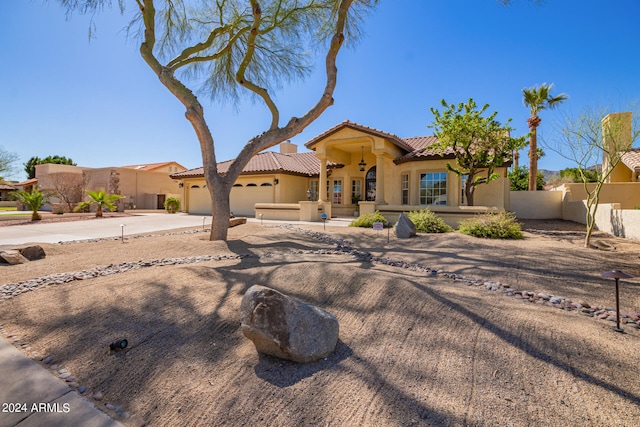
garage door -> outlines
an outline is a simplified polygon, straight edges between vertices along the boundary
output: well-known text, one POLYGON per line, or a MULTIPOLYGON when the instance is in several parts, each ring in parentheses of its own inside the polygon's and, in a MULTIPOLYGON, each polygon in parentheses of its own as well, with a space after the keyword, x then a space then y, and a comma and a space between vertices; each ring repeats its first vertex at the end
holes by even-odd
POLYGON ((255 214, 254 207, 255 203, 274 203, 274 193, 272 185, 261 185, 257 184, 253 185, 249 184, 250 185, 239 187, 233 187, 230 195, 231 209, 235 216, 244 216, 253 217, 255 214))
POLYGON ((207 188, 202 188, 198 186, 192 186, 189 190, 189 201, 188 212, 192 214, 196 214, 211 215, 211 198, 207 188))

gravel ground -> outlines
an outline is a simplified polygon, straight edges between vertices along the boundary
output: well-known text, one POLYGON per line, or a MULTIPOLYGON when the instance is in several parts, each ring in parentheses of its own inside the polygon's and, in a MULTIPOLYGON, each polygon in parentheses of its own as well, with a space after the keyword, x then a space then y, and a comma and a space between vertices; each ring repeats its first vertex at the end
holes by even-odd
POLYGON ((631 321, 640 309, 639 280, 631 279, 620 282, 625 334, 612 332, 613 321, 590 316, 586 306, 602 309, 616 306, 613 281, 603 279, 599 273, 616 268, 640 277, 640 243, 598 234, 594 238, 608 251, 583 248, 582 226, 564 222, 525 222, 525 239, 517 241, 482 240, 454 233, 387 240, 386 232, 316 226, 299 229, 248 224, 231 229, 228 243, 207 241, 205 232, 58 245, 45 245, 46 259, 16 266, 0 266, 0 285, 13 284, 51 274, 114 269, 123 263, 138 262, 139 267, 108 275, 43 286, 0 302, 0 331, 31 357, 72 377, 71 386, 78 387, 101 408, 127 425, 206 425, 345 426, 467 425, 471 426, 640 425, 640 332, 631 321), (340 342, 335 353, 323 361, 301 365, 258 354, 239 329, 239 306, 243 293, 254 284, 269 286, 333 312, 340 320, 340 342), (126 351, 109 352, 109 343, 121 337, 130 340, 126 351), (550 297, 580 305, 581 309, 551 303, 550 297), (178 263, 199 256, 199 262, 178 263))

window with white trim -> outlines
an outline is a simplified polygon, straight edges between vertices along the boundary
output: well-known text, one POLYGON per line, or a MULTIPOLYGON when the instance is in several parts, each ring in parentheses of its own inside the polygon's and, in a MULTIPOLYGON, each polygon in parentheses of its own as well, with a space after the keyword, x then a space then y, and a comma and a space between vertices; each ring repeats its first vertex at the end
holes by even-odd
POLYGON ((424 173, 420 174, 419 204, 424 205, 447 205, 447 172, 432 172, 430 173, 424 173))
POLYGON ((333 180, 333 194, 332 203, 337 205, 338 204, 342 204, 343 202, 342 185, 342 180, 333 180))
POLYGON ((401 177, 401 204, 404 205, 408 205, 409 203, 409 175, 407 174, 402 174, 401 177))
POLYGON ((354 180, 352 180, 351 193, 352 199, 352 203, 353 203, 355 199, 362 200, 362 180, 358 179, 354 180))

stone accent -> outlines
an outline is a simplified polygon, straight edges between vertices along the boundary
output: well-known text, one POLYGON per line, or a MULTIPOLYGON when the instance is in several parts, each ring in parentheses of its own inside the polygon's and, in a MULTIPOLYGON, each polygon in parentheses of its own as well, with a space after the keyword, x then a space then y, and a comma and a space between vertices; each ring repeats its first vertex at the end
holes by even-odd
POLYGON ((415 225, 408 217, 401 213, 396 224, 394 228, 396 236, 399 238, 409 238, 415 236, 417 231, 415 225))
POLYGON ((239 225, 246 224, 247 220, 247 218, 245 217, 232 217, 234 218, 230 218, 229 225, 230 228, 239 225))
POLYGON ((30 261, 44 259, 46 256, 44 249, 38 245, 32 245, 34 246, 29 246, 18 248, 16 248, 24 257, 30 261))
POLYGON ((7 263, 11 265, 15 265, 24 263, 30 261, 26 258, 17 250, 11 249, 13 250, 7 250, 0 252, 0 259, 7 263))
POLYGON ((243 335, 253 342, 258 352, 293 361, 303 363, 312 362, 328 356, 336 349, 339 333, 339 324, 337 318, 332 314, 322 309, 287 296, 273 289, 257 285, 253 285, 244 295, 241 304, 241 324, 243 335))

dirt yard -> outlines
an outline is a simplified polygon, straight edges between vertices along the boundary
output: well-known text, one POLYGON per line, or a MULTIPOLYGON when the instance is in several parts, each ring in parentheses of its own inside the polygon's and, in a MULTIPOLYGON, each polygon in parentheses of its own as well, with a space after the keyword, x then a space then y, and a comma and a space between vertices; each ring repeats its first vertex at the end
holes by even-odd
MULTIPOLYGON (((207 241, 207 234, 199 233, 59 245, 43 245, 47 259, 16 266, 0 265, 0 284, 10 284, 57 273, 75 272, 78 280, 47 286, 0 301, 0 331, 26 353, 46 366, 65 367, 96 405, 126 425, 177 426, 243 425, 302 426, 459 426, 530 425, 640 426, 640 330, 624 322, 625 334, 611 330, 616 323, 580 309, 562 309, 537 295, 541 293, 595 309, 615 307, 614 280, 601 277, 601 272, 617 268, 640 278, 640 242, 597 235, 594 240, 611 251, 582 248, 583 235, 575 224, 529 222, 524 229, 545 229, 517 241, 482 240, 454 233, 387 240, 387 232, 347 228, 300 227, 306 230, 245 224, 231 229, 228 244, 207 241), (340 321, 340 342, 335 353, 323 361, 302 365, 260 355, 240 331, 239 306, 243 293, 254 284, 269 286, 334 313, 340 321), (144 266, 124 272, 92 278, 80 272, 102 266, 114 270, 134 260, 144 266), (110 353, 108 344, 121 337, 130 341, 126 351, 110 353), (193 257, 218 255, 210 261, 193 257), (346 240, 338 250, 332 242, 346 240), (486 290, 500 281, 497 291, 486 290)), ((620 299, 623 314, 632 317, 640 311, 640 279, 622 280, 620 299)))

